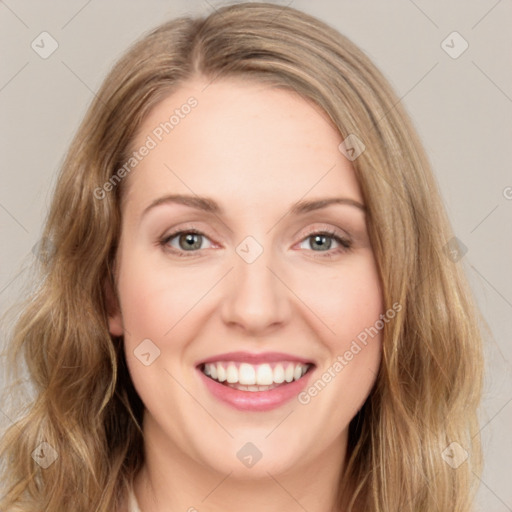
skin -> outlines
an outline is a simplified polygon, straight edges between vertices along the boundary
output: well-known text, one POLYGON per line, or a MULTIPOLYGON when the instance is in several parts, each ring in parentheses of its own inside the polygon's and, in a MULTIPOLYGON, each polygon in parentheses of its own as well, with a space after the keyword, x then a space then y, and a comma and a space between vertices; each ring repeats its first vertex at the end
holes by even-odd
POLYGON ((345 197, 364 203, 352 165, 337 148, 343 140, 322 110, 294 93, 240 80, 221 80, 209 84, 198 77, 158 104, 145 120, 132 147, 139 148, 156 127, 193 95, 199 104, 128 174, 122 210, 122 229, 115 270, 119 307, 109 317, 110 333, 124 336, 126 358, 134 385, 146 407, 143 424, 146 461, 133 486, 142 512, 177 510, 220 511, 293 511, 326 512, 332 510, 346 450, 348 424, 371 392, 381 358, 380 332, 306 406, 293 399, 279 408, 267 412, 239 411, 215 399, 205 387, 194 365, 202 359, 228 351, 287 352, 316 362, 312 383, 342 355, 361 331, 374 324, 383 310, 381 289, 373 251, 368 237, 364 211, 351 205, 335 205, 300 215, 286 214, 293 202, 329 197, 345 197), (177 193, 211 197, 223 207, 225 215, 215 215, 177 204, 161 204, 141 217, 143 210, 157 198, 177 193), (158 242, 173 231, 192 227, 204 233, 194 253, 178 235, 166 244, 186 255, 180 258, 158 242), (262 254, 250 265, 236 253, 236 247, 250 235, 264 248, 262 254), (133 353, 143 339, 150 339, 160 349, 160 356, 146 367, 133 353), (353 241, 350 252, 331 237, 319 248, 308 231, 317 232, 327 229, 353 241), (235 455, 249 441, 257 446, 263 457, 249 469, 235 455))

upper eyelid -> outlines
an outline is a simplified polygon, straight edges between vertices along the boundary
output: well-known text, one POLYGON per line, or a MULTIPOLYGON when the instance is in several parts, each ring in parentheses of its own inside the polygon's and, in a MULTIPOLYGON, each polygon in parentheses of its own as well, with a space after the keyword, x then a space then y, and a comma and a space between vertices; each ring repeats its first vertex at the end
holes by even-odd
MULTIPOLYGON (((353 242, 353 238, 350 234, 339 228, 329 227, 314 227, 308 230, 301 236, 300 241, 302 241, 311 236, 318 233, 325 233, 329 236, 334 237, 339 237, 351 243, 353 242)), ((195 233, 207 238, 210 242, 215 243, 205 231, 196 227, 186 227, 180 227, 161 237, 161 241, 168 241, 184 233, 195 233)))
MULTIPOLYGON (((335 230, 331 228, 312 228, 300 238, 300 244, 314 235, 320 233, 324 233, 330 238, 335 239, 335 243, 339 245, 339 247, 325 251, 316 251, 312 250, 306 251, 319 261, 327 261, 347 253, 351 253, 354 249, 354 243, 351 236, 346 237, 335 230)), ((189 251, 174 247, 168 247, 169 241, 184 233, 191 232, 195 233, 210 239, 210 237, 200 230, 196 228, 179 228, 163 238, 159 242, 163 250, 178 257, 192 258, 206 255, 202 252, 212 248, 201 249, 189 251)), ((217 243, 212 242, 214 246, 217 243)))

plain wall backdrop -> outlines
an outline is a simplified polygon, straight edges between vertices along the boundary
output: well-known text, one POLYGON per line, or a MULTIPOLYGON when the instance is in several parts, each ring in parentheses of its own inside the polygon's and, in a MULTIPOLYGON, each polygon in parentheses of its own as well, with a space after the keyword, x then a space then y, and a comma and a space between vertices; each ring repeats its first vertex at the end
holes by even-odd
MULTIPOLYGON (((493 334, 486 341, 486 383, 481 418, 485 465, 479 492, 477 510, 488 512, 512 512, 512 487, 510 483, 512 452, 512 347, 511 340, 512 322, 512 214, 512 131, 511 2, 504 0, 457 1, 397 0, 380 1, 288 0, 273 2, 301 9, 326 21, 360 46, 389 80, 411 116, 429 156, 456 235, 467 251, 458 263, 465 267, 478 302, 493 334)), ((1 113, 0 182, 0 314, 17 298, 34 256, 32 250, 39 239, 60 164, 73 135, 95 93, 113 63, 138 37, 163 21, 185 14, 207 14, 224 3, 214 0, 147 0, 57 0, 49 3, 32 0, 0 0, 0 109, 1 113)), ((0 425, 3 429, 11 420, 2 412, 0 403, 0 425)))

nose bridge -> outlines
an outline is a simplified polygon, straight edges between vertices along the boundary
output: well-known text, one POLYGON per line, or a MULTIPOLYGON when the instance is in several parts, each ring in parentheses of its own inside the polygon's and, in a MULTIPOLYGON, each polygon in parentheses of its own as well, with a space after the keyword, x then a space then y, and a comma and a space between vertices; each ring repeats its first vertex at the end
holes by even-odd
POLYGON ((263 241, 259 241, 253 236, 247 236, 236 246, 233 261, 234 266, 224 306, 224 320, 229 323, 235 322, 242 325, 249 330, 257 330, 284 321, 286 316, 287 289, 274 274, 279 272, 280 266, 275 256, 276 252, 264 245, 272 237, 268 237, 263 241))

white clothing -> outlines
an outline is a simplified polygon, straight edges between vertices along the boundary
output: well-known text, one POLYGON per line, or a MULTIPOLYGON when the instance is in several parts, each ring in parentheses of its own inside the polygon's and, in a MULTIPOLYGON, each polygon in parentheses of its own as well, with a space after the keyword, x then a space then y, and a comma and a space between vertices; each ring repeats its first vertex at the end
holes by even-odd
POLYGON ((129 491, 128 504, 128 508, 129 512, 141 512, 140 508, 133 490, 133 487, 131 486, 129 491))

